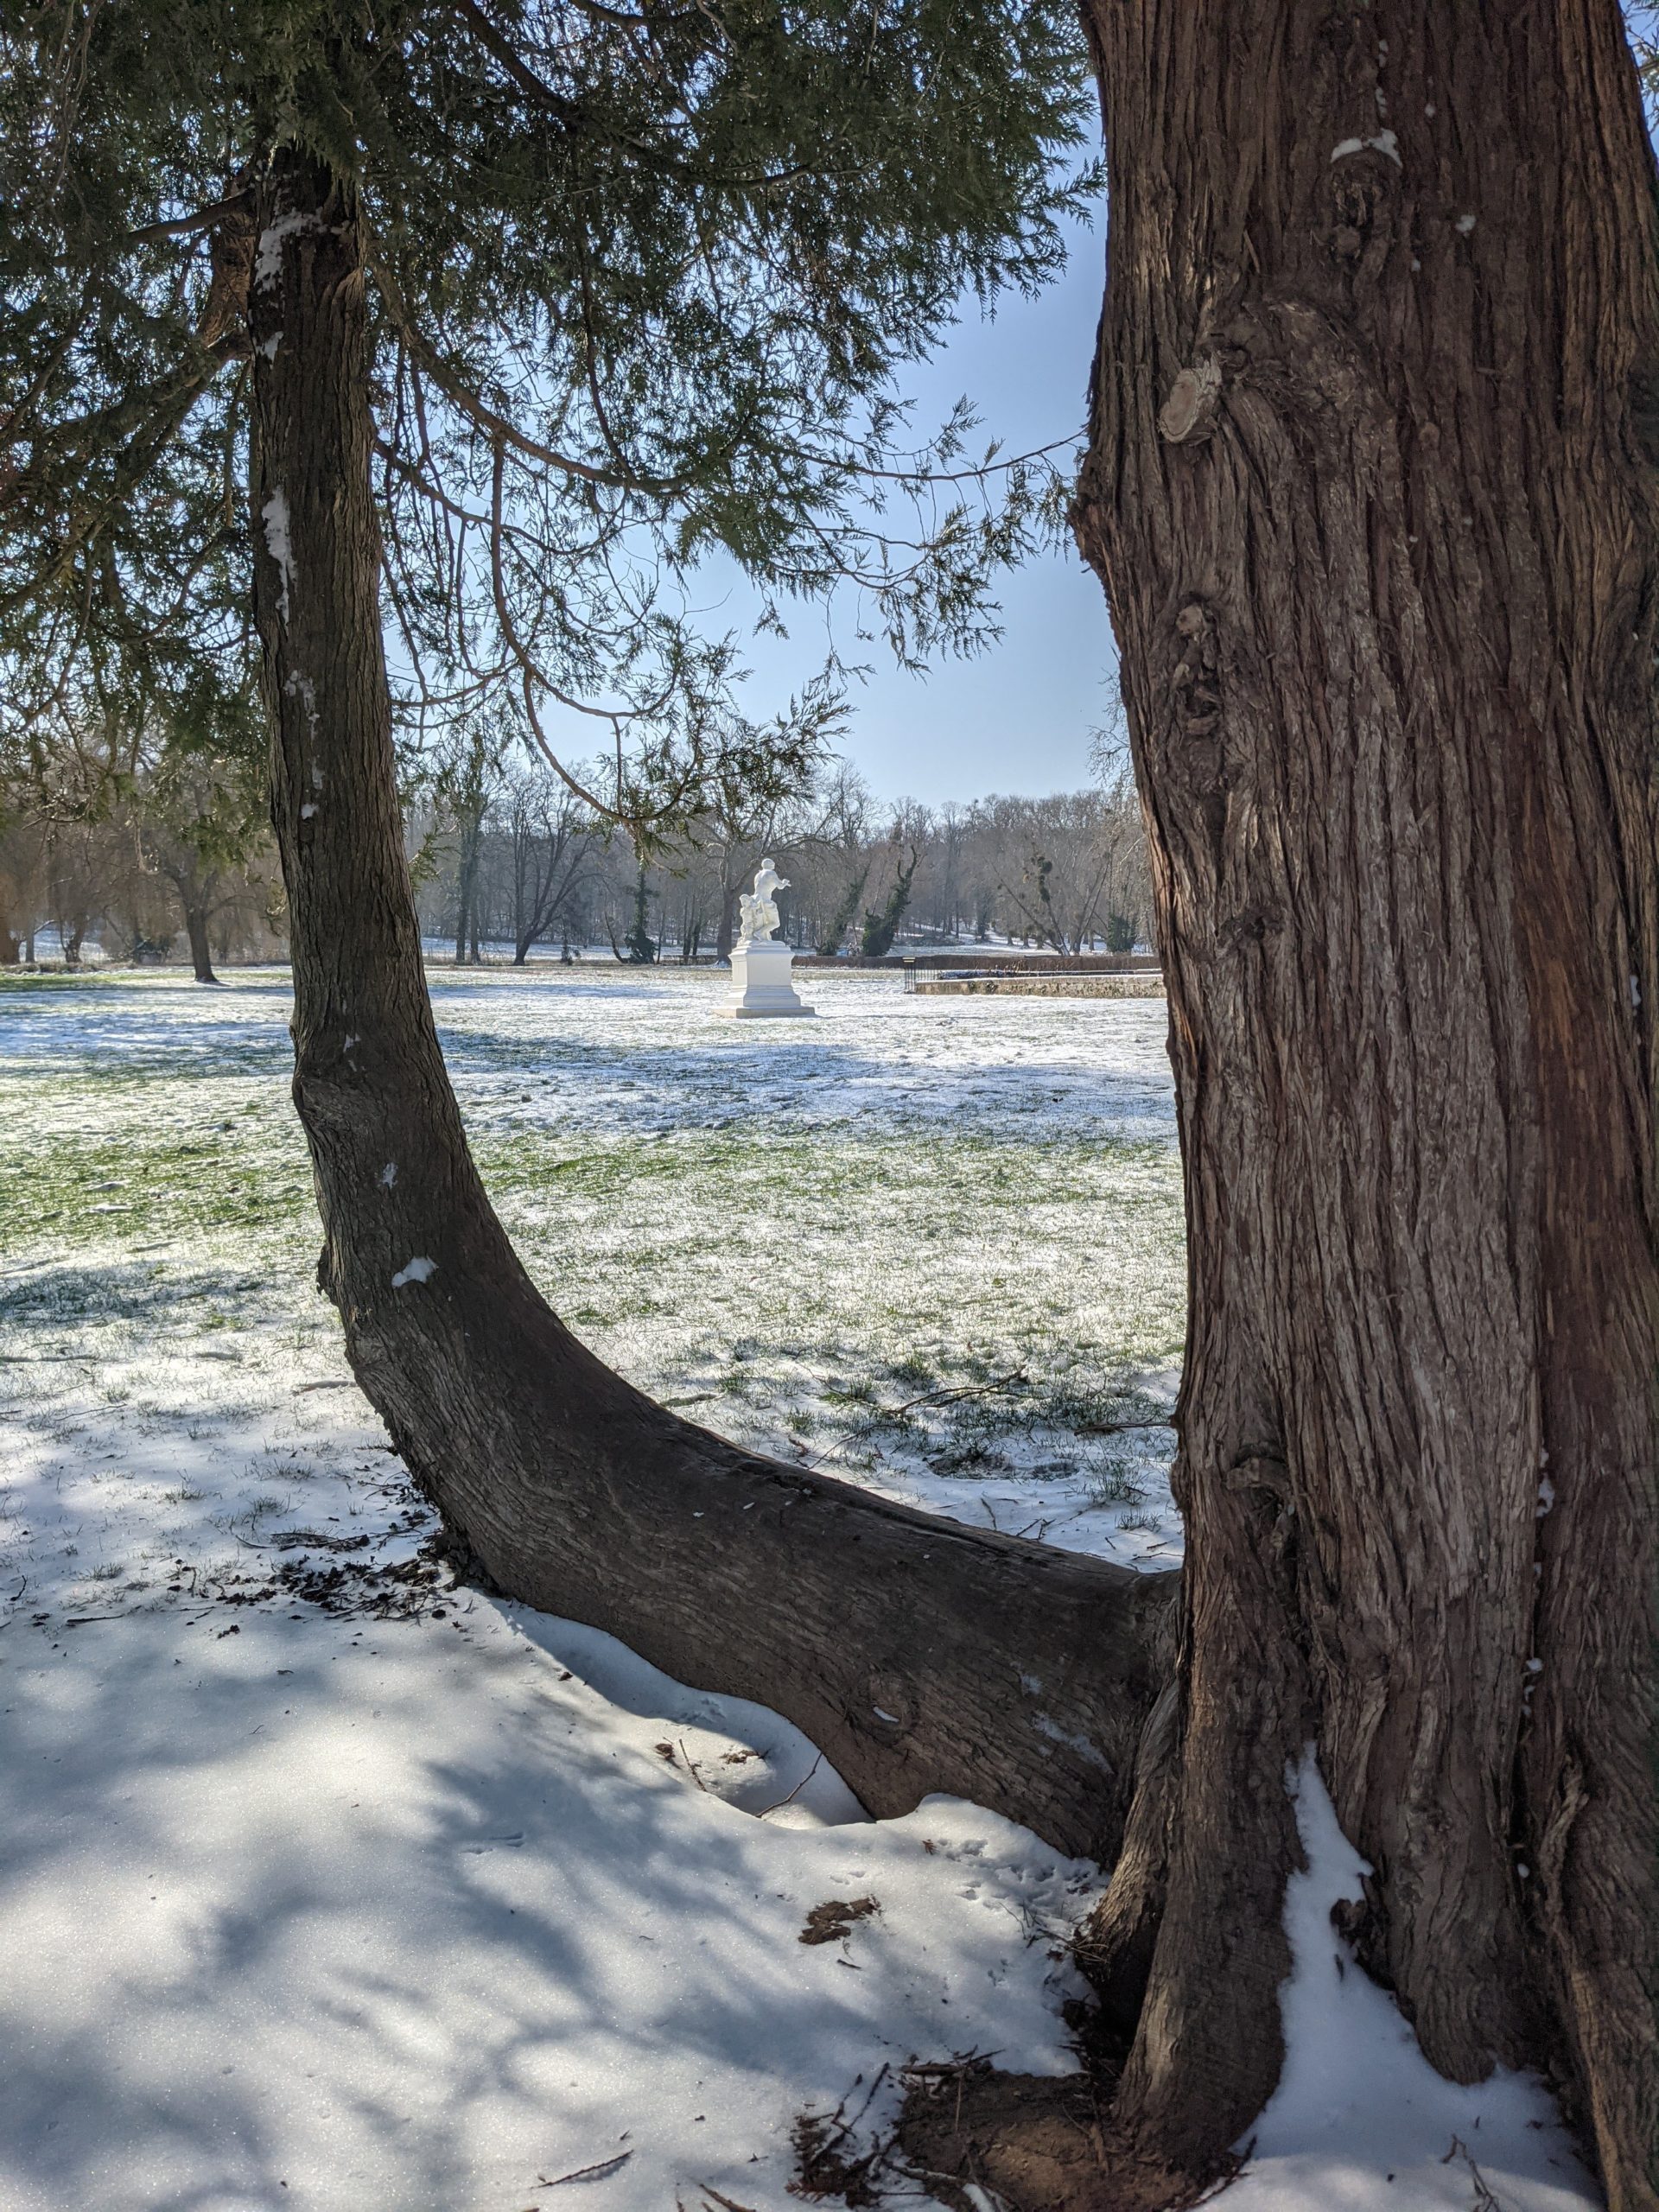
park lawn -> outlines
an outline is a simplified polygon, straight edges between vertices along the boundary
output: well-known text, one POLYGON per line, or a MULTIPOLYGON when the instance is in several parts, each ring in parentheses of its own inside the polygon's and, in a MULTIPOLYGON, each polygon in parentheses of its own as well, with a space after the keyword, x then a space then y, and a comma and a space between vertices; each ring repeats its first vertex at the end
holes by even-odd
MULTIPOLYGON (((456 1586, 435 1549, 433 1519, 346 1373, 334 1318, 312 1283, 317 1234, 304 1149, 288 1102, 287 981, 271 971, 205 991, 169 973, 0 982, 0 1768, 10 1782, 0 1823, 0 2200, 10 2212, 551 2212, 579 2194, 599 2212, 788 2212, 803 2115, 873 2151, 893 2120, 904 2065, 992 2050, 1009 2069, 1061 2073, 1073 2064, 1062 2007, 1081 1990, 1065 1941, 1100 1876, 978 1808, 935 1796, 903 1818, 871 1822, 812 1745, 774 1713, 671 1681, 604 1635, 456 1586)), ((1179 1556, 1167 1476, 1184 1287, 1181 1204, 1159 1003, 905 998, 889 981, 812 976, 813 1025, 725 1026, 710 976, 435 974, 438 1020, 480 1164, 531 1273, 603 1357, 713 1428, 938 1510, 1155 1569, 1179 1556)), ((1333 1958, 1325 1897, 1353 1887, 1341 1847, 1313 1834, 1286 2017, 1292 2057, 1237 2196, 1241 2212, 1468 2204, 1473 2167, 1518 2212, 1580 2212, 1593 2200, 1541 2091, 1513 2078, 1465 2091, 1429 2075, 1388 1999, 1333 1958)))
MULTIPOLYGON (((1184 1276, 1179 1184, 1157 1004, 906 1001, 892 982, 814 979, 826 1014, 812 1028, 720 1025, 713 977, 575 978, 434 976, 439 1015, 480 1165, 521 1254, 565 1319, 631 1379, 732 1436, 946 1511, 1123 1560, 1168 1563, 1179 1542, 1166 1491, 1167 1410, 1181 1338, 1184 1276)), ((303 1146, 287 1096, 286 982, 275 973, 240 978, 216 994, 166 975, 10 988, 0 1000, 0 1113, 16 1135, 0 1165, 9 1272, 0 1281, 0 1330, 51 1328, 57 1365, 73 1357, 154 1418, 181 1390, 169 1363, 208 1337, 236 1351, 235 1376, 197 1377, 202 1404, 251 1402, 301 1356, 339 1374, 334 1316, 313 1287, 316 1228, 303 1146)))

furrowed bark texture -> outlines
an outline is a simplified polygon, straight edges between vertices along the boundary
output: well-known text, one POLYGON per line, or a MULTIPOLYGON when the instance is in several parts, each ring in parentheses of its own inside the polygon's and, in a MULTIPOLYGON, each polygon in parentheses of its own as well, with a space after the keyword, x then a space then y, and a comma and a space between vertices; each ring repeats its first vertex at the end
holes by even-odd
POLYGON ((1444 2073, 1475 2080, 1496 2061, 1557 2064, 1593 2139, 1615 2209, 1659 2204, 1656 1771, 1655 715, 1659 339, 1652 161, 1614 0, 1492 7, 1438 0, 1084 0, 1103 92, 1110 188, 1109 273, 1077 532, 1109 596, 1154 859, 1187 1185, 1192 1313, 1178 1478, 1188 1531, 1183 1658, 1165 1746, 1147 1758, 1118 1880, 1092 1931, 1095 1973, 1138 2031, 1117 2107, 1127 2132, 1192 2164, 1247 2127, 1277 2075, 1283 1876, 1299 1855, 1284 1773, 1312 1740, 1344 1827, 1376 1870, 1355 1938, 1444 2073))
POLYGON ((403 849, 380 624, 364 272, 352 206, 308 161, 283 152, 263 186, 250 313, 255 381, 255 596, 274 739, 274 812, 290 906, 296 1103, 309 1142, 326 1240, 319 1278, 341 1313, 354 1372, 469 1563, 512 1596, 609 1630, 683 1681, 755 1699, 800 1725, 877 1815, 907 1810, 931 1790, 963 1794, 1029 1824, 1061 1849, 1109 1857, 1116 1846, 1142 1718, 1170 1663, 1163 1644, 1175 1578, 1146 1577, 947 1523, 749 1454, 661 1409, 613 1375, 564 1330, 525 1275, 477 1179, 435 1036, 403 849))

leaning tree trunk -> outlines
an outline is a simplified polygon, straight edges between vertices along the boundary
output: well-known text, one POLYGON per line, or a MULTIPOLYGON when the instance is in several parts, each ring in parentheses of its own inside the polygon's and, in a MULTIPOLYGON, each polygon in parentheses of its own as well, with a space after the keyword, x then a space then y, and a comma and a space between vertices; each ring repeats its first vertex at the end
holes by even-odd
POLYGON ((1311 1742, 1347 1834, 1376 1870, 1355 1937, 1442 2072, 1469 2082, 1495 2063, 1560 2063, 1618 2212, 1659 2205, 1659 1833, 1655 1808, 1656 1495, 1655 1020, 1659 1011, 1654 669, 1659 628, 1659 308, 1653 168, 1616 0, 1478 7, 1465 0, 1088 0, 1110 162, 1109 273, 1077 530, 1110 598, 1154 858, 1188 1195, 1192 1312, 1178 1479, 1188 1536, 1182 1655, 1167 1745, 1150 1748, 1117 1878, 1092 1931, 1094 1972, 1136 2033, 1116 2110, 1125 2138, 1197 2167, 1246 2127, 1276 2079, 1283 1882, 1299 1852, 1286 1777, 1311 1742))
POLYGON ((528 1279, 480 1185, 436 1040, 404 852, 381 629, 365 278, 353 205, 307 158, 281 152, 259 189, 260 265, 277 273, 249 302, 254 390, 255 604, 274 746, 274 818, 289 899, 296 1102, 310 1147, 325 1236, 319 1279, 341 1313, 353 1370, 443 1518, 461 1562, 514 1596, 612 1631, 683 1681, 750 1697, 784 1713, 815 1739, 873 1812, 899 1812, 934 1789, 963 1794, 1029 1823, 1063 1849, 1113 1851, 1142 1718, 1168 1668, 1163 1637, 1174 1582, 960 1528, 747 1453, 659 1408, 607 1369, 561 1325, 528 1279))

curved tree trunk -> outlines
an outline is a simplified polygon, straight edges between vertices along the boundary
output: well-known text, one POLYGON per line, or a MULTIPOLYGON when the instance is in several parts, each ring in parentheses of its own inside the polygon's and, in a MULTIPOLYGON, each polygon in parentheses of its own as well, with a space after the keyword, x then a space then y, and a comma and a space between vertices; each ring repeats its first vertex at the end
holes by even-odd
POLYGON ((1376 1870, 1356 1940, 1444 2073, 1473 2081, 1498 2062, 1557 2065, 1573 2084, 1616 2212, 1659 2205, 1659 1822, 1656 1819, 1655 1017, 1659 1007, 1653 669, 1659 615, 1659 305, 1652 162, 1615 0, 1476 8, 1465 0, 1088 0, 1110 160, 1109 276, 1077 530, 1110 598, 1153 852, 1188 1191, 1192 1312, 1178 1483, 1188 1532, 1185 1641, 1167 1744, 1147 1761, 1116 1884, 1092 1929, 1092 1968, 1135 2038, 1116 2110, 1124 2139, 1196 2170, 1246 2128, 1277 2078, 1283 1879, 1300 1853, 1285 1776, 1311 1742, 1347 1834, 1376 1870))
POLYGON ((274 742, 274 816, 290 906, 296 1104, 309 1141, 326 1237, 319 1280, 340 1312, 353 1369, 471 1569, 518 1598, 612 1631, 683 1681, 747 1696, 781 1712, 812 1736, 874 1813, 905 1811, 931 1790, 954 1791, 1026 1821, 1062 1849, 1109 1857, 1115 1847, 1142 1718, 1169 1666, 1163 1643, 1174 1583, 952 1525, 749 1454, 658 1408, 607 1370, 561 1325, 528 1279, 480 1185, 435 1038, 404 854, 380 623, 364 273, 351 204, 302 156, 280 153, 260 189, 261 259, 281 273, 253 297, 255 601, 274 742))

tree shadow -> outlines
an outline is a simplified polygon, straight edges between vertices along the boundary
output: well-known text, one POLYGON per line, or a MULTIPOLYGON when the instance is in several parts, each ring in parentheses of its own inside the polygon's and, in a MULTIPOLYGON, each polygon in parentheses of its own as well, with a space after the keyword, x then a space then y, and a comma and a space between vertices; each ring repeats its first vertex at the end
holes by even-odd
MULTIPOLYGON (((590 1633, 486 1607, 478 1649, 448 1624, 375 1625, 373 1649, 350 1654, 340 1624, 249 1621, 229 1645, 208 1621, 149 1617, 86 1630, 59 1652, 10 1645, 0 1739, 14 1785, 0 1861, 0 1903, 12 1966, 0 1995, 0 2201, 51 2212, 322 2208, 531 2202, 534 2178, 612 2154, 626 2128, 639 2158, 631 2196, 664 2164, 736 2187, 755 2145, 784 2140, 792 2099, 866 2066, 889 2015, 914 2013, 913 1984, 937 2003, 941 2049, 972 2021, 957 1987, 984 1964, 951 1918, 892 1912, 852 1956, 806 1950, 795 1940, 808 1907, 855 1877, 885 1900, 921 1866, 936 1884, 950 1854, 925 1859, 908 1824, 786 1829, 721 1802, 645 1742, 652 1731, 746 1719, 729 1701, 700 1700, 590 1633), (632 1690, 637 1741, 619 1734, 612 1710, 560 1657, 632 1690)), ((810 1746, 771 1713, 748 1707, 776 1788, 810 1746)), ((962 1863, 982 1880, 982 1841, 962 1863)))

